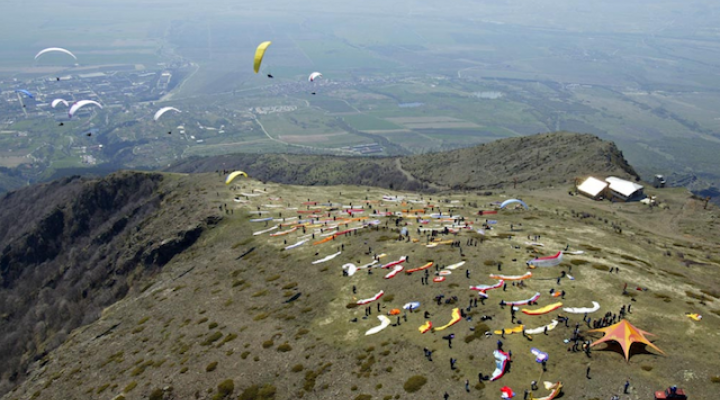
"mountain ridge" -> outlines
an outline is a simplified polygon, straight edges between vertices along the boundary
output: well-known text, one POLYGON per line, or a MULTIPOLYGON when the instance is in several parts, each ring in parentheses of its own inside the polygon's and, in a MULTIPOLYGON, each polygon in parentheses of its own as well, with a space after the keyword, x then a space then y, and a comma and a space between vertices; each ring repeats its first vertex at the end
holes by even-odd
POLYGON ((237 154, 187 159, 171 166, 166 171, 186 173, 209 172, 238 169, 243 170, 259 180, 288 184, 307 185, 365 185, 392 189, 431 192, 445 190, 479 190, 496 189, 512 185, 525 188, 539 188, 560 184, 573 183, 575 178, 591 174, 602 175, 614 175, 625 178, 639 180, 639 176, 614 143, 602 140, 593 135, 564 132, 556 132, 523 137, 504 139, 477 146, 442 152, 400 157, 354 157, 278 154, 237 154))

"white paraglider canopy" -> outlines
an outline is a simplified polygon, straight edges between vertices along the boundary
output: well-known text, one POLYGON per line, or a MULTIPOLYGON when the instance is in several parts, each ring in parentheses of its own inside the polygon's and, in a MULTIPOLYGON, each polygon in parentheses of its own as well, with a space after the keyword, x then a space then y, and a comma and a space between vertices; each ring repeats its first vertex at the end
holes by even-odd
POLYGON ((47 48, 42 50, 36 54, 35 58, 36 60, 41 56, 47 53, 56 52, 64 53, 71 56, 72 57, 76 60, 77 60, 77 58, 73 53, 66 49, 62 48, 54 47, 50 47, 52 48, 47 48))
POLYGON ((56 108, 57 105, 61 103, 65 105, 63 106, 69 106, 69 104, 66 100, 62 99, 54 99, 51 104, 52 108, 56 108))
POLYGON ((82 100, 73 104, 70 109, 68 113, 68 117, 72 118, 76 111, 88 105, 94 105, 102 109, 103 108, 101 104, 95 101, 89 100, 82 100))
POLYGON ((156 121, 164 114, 169 111, 174 111, 180 113, 182 112, 176 108, 172 107, 164 107, 160 109, 154 114, 154 115, 153 119, 156 121))

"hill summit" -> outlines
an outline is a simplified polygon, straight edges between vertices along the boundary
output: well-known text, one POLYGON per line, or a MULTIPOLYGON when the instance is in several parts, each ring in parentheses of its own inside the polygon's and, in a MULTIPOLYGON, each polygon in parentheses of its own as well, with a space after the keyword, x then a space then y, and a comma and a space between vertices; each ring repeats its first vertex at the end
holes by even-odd
POLYGON ((473 147, 437 153, 399 157, 352 157, 309 155, 269 154, 236 154, 202 158, 194 158, 178 163, 168 169, 173 172, 193 173, 237 169, 245 171, 256 179, 286 184, 309 185, 366 185, 398 190, 409 190, 431 192, 442 190, 475 190, 496 189, 513 184, 525 188, 541 188, 559 184, 570 183, 577 177, 590 174, 603 175, 612 175, 639 180, 638 175, 614 143, 602 140, 593 135, 564 132, 556 132, 524 137, 504 139, 473 147))

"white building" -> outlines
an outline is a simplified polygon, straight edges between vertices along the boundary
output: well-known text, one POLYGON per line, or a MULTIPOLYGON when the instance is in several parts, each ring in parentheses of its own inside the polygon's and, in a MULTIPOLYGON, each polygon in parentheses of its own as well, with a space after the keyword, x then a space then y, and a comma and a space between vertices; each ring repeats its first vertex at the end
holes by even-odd
POLYGON ((609 184, 606 196, 612 200, 617 201, 625 201, 640 200, 644 195, 643 190, 643 186, 633 182, 615 177, 609 177, 604 180, 609 184))
POLYGON ((577 191, 586 196, 595 200, 599 200, 602 199, 605 191, 608 186, 608 183, 593 177, 589 177, 584 181, 577 187, 577 191))

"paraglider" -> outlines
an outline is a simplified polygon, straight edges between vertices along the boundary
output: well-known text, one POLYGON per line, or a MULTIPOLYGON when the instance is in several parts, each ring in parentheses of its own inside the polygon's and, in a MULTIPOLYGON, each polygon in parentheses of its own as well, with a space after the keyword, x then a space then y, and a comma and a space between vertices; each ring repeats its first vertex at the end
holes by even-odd
POLYGON ((333 259, 339 255, 341 254, 341 252, 337 252, 337 253, 332 254, 325 257, 321 259, 313 261, 312 264, 319 264, 333 259))
POLYGON ((230 184, 235 178, 241 175, 246 177, 247 179, 248 175, 245 172, 241 171, 236 171, 229 174, 226 179, 225 182, 226 185, 230 184))
POLYGON ((528 267, 532 269, 536 267, 550 267, 558 265, 563 261, 563 252, 561 251, 552 256, 542 257, 536 258, 527 262, 528 267))
POLYGON ((530 400, 550 400, 554 399, 559 396, 563 386, 561 382, 552 383, 552 382, 545 381, 544 384, 545 389, 551 391, 549 395, 542 397, 534 397, 531 393, 530 400))
POLYGON ((501 393, 501 398, 506 399, 510 399, 514 397, 515 395, 514 391, 510 388, 506 386, 504 386, 504 387, 500 389, 501 393))
POLYGON ((23 89, 18 89, 14 91, 16 92, 14 93, 20 93, 24 94, 28 97, 33 99, 35 98, 34 95, 27 90, 23 89))
POLYGON ((536 328, 526 330, 526 334, 532 335, 537 334, 543 333, 544 332, 553 330, 558 324, 558 320, 553 319, 551 323, 547 325, 536 328))
POLYGON ((441 331, 448 328, 453 325, 457 323, 462 319, 461 314, 459 308, 454 308, 452 311, 452 317, 450 321, 445 325, 441 327, 435 328, 436 331, 441 331))
POLYGON ((374 301, 376 301, 384 295, 384 291, 382 290, 379 292, 374 296, 370 298, 359 300, 355 303, 358 305, 365 305, 370 303, 374 301))
POLYGON ((70 109, 68 113, 69 118, 72 118, 77 111, 82 108, 89 105, 94 105, 100 108, 101 109, 103 108, 101 104, 95 101, 89 100, 82 100, 73 104, 70 109))
POLYGON ((62 99, 54 99, 51 104, 52 108, 56 108, 57 105, 61 103, 65 105, 64 106, 68 107, 69 105, 69 104, 66 100, 62 99))
POLYGON ((390 319, 383 315, 381 315, 377 317, 381 322, 381 324, 377 326, 366 331, 365 335, 371 335, 377 333, 381 331, 391 324, 391 323, 390 319))
MULTIPOLYGON (((309 75, 308 80, 311 84, 315 82, 318 78, 322 77, 322 74, 319 72, 314 72, 309 75)), ((316 91, 314 89, 311 93, 312 95, 316 95, 316 91)))
POLYGON ((421 325, 418 329, 422 335, 423 334, 430 330, 432 327, 433 326, 431 321, 427 320, 423 325, 421 325))
POLYGON ((533 347, 532 349, 531 347, 531 352, 536 358, 536 362, 538 363, 542 363, 543 361, 547 361, 549 357, 548 353, 542 351, 538 349, 533 347))
POLYGON ((592 313, 597 311, 601 308, 600 307, 599 303, 595 301, 592 301, 593 306, 591 307, 577 308, 563 308, 563 311, 568 312, 566 313, 577 314, 592 313))
POLYGON ((530 310, 532 309, 522 309, 522 313, 533 316, 536 315, 543 315, 553 311, 563 306, 561 302, 557 302, 540 308, 538 309, 530 310))
POLYGON ((50 47, 52 48, 47 48, 42 50, 36 54, 35 59, 36 60, 41 56, 47 53, 53 52, 57 52, 64 53, 71 56, 72 57, 76 60, 77 60, 77 58, 73 53, 66 49, 55 47, 50 47))
POLYGON ((414 301, 412 302, 406 303, 403 307, 403 309, 412 311, 420 307, 420 302, 414 301))
POLYGON ((516 199, 510 199, 501 203, 500 208, 503 209, 510 204, 517 203, 518 203, 524 207, 525 209, 529 209, 529 208, 526 203, 525 204, 522 200, 516 199))
MULTIPOLYGON (((267 48, 273 43, 270 41, 263 42, 257 47, 254 58, 254 71, 256 74, 259 72, 262 61, 267 48)), ((273 78, 272 74, 267 74, 268 78, 273 78)))
POLYGON ((532 302, 536 302, 539 298, 541 293, 537 292, 534 296, 530 298, 525 300, 513 301, 508 301, 504 302, 506 304, 504 305, 512 306, 516 306, 527 305, 532 302))
POLYGON ((496 367, 490 379, 492 381, 498 380, 504 375, 507 364, 509 360, 509 354, 503 351, 498 349, 493 352, 496 364, 496 367))
POLYGON ((156 121, 164 114, 169 111, 174 111, 180 113, 182 112, 176 108, 172 107, 164 107, 160 109, 154 114, 153 120, 156 121))

